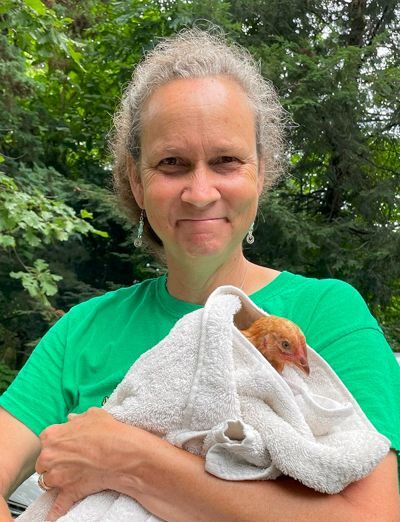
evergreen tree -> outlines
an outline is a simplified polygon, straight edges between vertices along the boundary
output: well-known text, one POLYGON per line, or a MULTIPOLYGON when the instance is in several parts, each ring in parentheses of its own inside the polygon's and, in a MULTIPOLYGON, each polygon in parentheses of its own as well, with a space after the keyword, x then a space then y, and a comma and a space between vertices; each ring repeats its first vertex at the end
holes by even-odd
POLYGON ((202 19, 213 21, 260 59, 264 75, 274 83, 291 119, 288 131, 288 174, 262 203, 255 233, 257 241, 247 253, 251 258, 263 264, 318 277, 338 277, 356 285, 380 319, 394 348, 400 348, 400 290, 399 187, 399 138, 400 42, 398 25, 400 2, 391 0, 307 0, 245 0, 218 1, 208 0, 135 0, 127 2, 56 0, 4 0, 0 8, 0 303, 0 388, 10 381, 48 325, 73 304, 110 289, 128 284, 164 270, 154 258, 131 247, 132 228, 120 213, 111 190, 111 162, 107 142, 112 116, 133 68, 145 51, 152 48, 160 36, 167 36, 192 23, 207 25, 202 19))

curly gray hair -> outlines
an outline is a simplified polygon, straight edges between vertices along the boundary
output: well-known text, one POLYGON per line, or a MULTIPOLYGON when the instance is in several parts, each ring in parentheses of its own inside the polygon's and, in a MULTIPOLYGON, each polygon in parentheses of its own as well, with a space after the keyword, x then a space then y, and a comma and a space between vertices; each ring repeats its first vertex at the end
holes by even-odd
MULTIPOLYGON (((131 192, 128 174, 128 164, 130 155, 138 165, 140 160, 141 115, 145 103, 156 89, 167 82, 176 79, 216 76, 227 76, 237 82, 245 91, 254 110, 256 118, 256 140, 259 157, 265 161, 265 188, 267 189, 275 183, 283 171, 283 145, 284 111, 272 84, 263 78, 257 63, 247 50, 234 43, 228 43, 221 31, 205 31, 198 28, 186 29, 171 37, 161 40, 152 51, 148 52, 142 61, 134 70, 133 76, 124 93, 120 107, 115 116, 113 137, 111 145, 115 160, 114 169, 114 188, 125 211, 132 222, 137 224, 140 210, 131 192)), ((147 222, 144 237, 155 252, 160 253, 161 242, 147 222)))

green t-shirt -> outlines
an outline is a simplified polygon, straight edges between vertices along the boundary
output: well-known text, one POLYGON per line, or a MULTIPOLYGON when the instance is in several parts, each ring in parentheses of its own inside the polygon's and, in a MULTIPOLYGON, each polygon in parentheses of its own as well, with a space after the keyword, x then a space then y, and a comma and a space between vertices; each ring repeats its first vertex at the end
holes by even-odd
MULTIPOLYGON (((200 307, 174 298, 167 292, 165 276, 162 276, 91 299, 74 307, 51 328, 38 345, 15 380, 0 398, 0 405, 38 434, 48 425, 65 422, 69 412, 82 412, 93 406, 100 407, 139 356, 155 345, 167 335, 178 319, 200 307)), ((358 292, 347 283, 332 279, 320 280, 282 272, 275 280, 250 296, 258 306, 271 314, 286 317, 299 325, 305 334, 308 342, 332 367, 356 399, 377 430, 389 438, 393 448, 400 450, 400 368, 378 325, 358 292)))

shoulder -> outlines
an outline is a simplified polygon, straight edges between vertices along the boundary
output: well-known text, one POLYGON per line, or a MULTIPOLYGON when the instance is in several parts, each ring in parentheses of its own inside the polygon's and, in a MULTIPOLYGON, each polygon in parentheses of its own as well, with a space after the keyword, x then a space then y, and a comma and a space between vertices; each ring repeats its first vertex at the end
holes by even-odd
POLYGON ((312 297, 316 300, 330 300, 332 297, 345 299, 350 298, 358 300, 363 300, 358 291, 350 284, 342 280, 333 278, 323 278, 323 279, 295 274, 288 272, 283 272, 285 286, 281 289, 286 293, 290 293, 298 295, 302 297, 312 297))
POLYGON ((124 287, 116 290, 107 292, 100 296, 94 297, 72 307, 66 315, 72 318, 101 313, 113 313, 122 308, 132 308, 135 303, 150 299, 155 292, 156 288, 159 283, 159 277, 152 279, 148 279, 128 287, 124 287))
POLYGON ((153 303, 159 278, 148 279, 134 285, 107 292, 102 295, 91 298, 74 306, 49 329, 43 338, 47 340, 52 339, 64 340, 72 334, 81 335, 87 329, 95 325, 96 331, 100 331, 112 324, 114 328, 118 328, 126 322, 137 306, 143 306, 147 309, 153 303))
POLYGON ((297 323, 303 331, 310 346, 339 368, 341 364, 346 365, 350 363, 349 354, 363 354, 363 359, 370 358, 381 358, 382 360, 386 357, 393 358, 390 348, 377 321, 360 293, 349 283, 336 279, 318 279, 289 273, 285 280, 286 284, 280 295, 287 311, 287 317, 297 323), (342 359, 338 364, 339 355, 342 359))
POLYGON ((277 294, 304 297, 314 297, 314 299, 322 298, 333 294, 347 296, 351 295, 360 297, 360 295, 354 287, 348 283, 342 280, 331 278, 322 278, 310 277, 285 271, 282 271, 278 277, 259 291, 261 295, 277 294))
POLYGON ((304 276, 283 271, 271 284, 265 287, 255 295, 255 302, 270 313, 284 316, 294 321, 304 330, 313 329, 318 323, 327 327, 333 322, 335 326, 351 324, 353 328, 362 327, 368 327, 379 328, 376 321, 371 314, 363 298, 357 290, 350 284, 341 280, 332 278, 322 279, 304 276))
POLYGON ((309 307, 309 318, 308 329, 313 332, 325 332, 325 336, 334 337, 332 336, 342 337, 352 332, 360 330, 374 330, 382 333, 380 328, 375 318, 372 314, 366 302, 357 289, 347 282, 337 279, 325 279, 309 278, 301 276, 296 276, 301 278, 298 300, 298 305, 302 302, 309 307), (331 335, 328 335, 329 330, 331 335))
POLYGON ((325 316, 334 320, 338 320, 342 317, 352 321, 353 327, 357 324, 360 326, 370 326, 377 327, 376 321, 371 314, 367 304, 357 289, 350 284, 342 280, 336 279, 320 279, 301 276, 295 276, 298 281, 298 299, 311 304, 315 307, 313 315, 318 317, 325 316))

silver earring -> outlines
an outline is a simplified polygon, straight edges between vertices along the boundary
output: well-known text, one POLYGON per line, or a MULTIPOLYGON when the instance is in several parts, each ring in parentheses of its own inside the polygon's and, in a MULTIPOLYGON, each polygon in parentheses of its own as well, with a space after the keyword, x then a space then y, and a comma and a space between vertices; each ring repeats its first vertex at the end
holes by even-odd
POLYGON ((246 236, 246 240, 249 245, 253 244, 255 240, 253 233, 254 227, 254 222, 253 222, 250 227, 246 236))
POLYGON ((134 240, 134 245, 137 249, 138 248, 142 246, 142 238, 144 226, 144 221, 145 211, 142 209, 140 214, 139 221, 136 238, 134 240))

